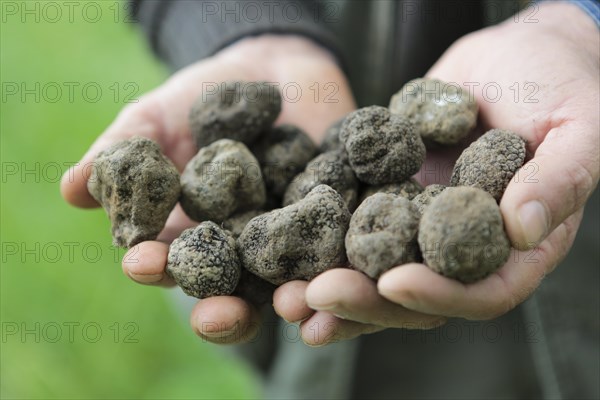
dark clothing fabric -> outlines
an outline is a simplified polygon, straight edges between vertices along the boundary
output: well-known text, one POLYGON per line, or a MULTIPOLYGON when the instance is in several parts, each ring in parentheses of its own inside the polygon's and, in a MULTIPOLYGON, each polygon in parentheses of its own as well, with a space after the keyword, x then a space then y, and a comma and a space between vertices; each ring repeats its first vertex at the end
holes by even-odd
MULTIPOLYGON (((599 351, 600 315, 599 197, 597 189, 587 207, 581 229, 571 252, 561 265, 542 284, 532 297, 515 310, 493 321, 475 322, 452 320, 444 327, 431 331, 390 330, 321 348, 309 348, 302 344, 292 326, 279 321, 270 313, 266 320, 273 331, 265 330, 255 342, 237 349, 263 371, 266 396, 272 398, 562 398, 600 398, 600 355, 599 351)), ((423 75, 452 42, 467 33, 510 17, 525 2, 480 0, 319 1, 163 1, 143 0, 132 2, 133 13, 146 33, 154 51, 163 61, 176 70, 209 56, 240 38, 265 33, 291 33, 306 36, 332 51, 346 72, 359 105, 388 104, 389 99, 406 81, 423 75)))

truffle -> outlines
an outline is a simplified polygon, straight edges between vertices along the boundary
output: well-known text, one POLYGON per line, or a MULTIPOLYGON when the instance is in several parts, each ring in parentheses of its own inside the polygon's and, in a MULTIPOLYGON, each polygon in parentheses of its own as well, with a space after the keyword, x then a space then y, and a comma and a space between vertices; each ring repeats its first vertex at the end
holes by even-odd
POLYGON ((342 150, 336 150, 321 154, 308 163, 304 171, 295 177, 286 190, 283 201, 284 206, 290 205, 304 198, 312 189, 321 184, 328 185, 339 193, 342 197, 351 211, 357 206, 358 188, 359 184, 354 173, 348 163, 346 153, 342 150))
POLYGON ((291 125, 283 125, 270 129, 251 149, 261 166, 265 183, 268 193, 280 198, 282 197, 288 185, 293 178, 304 169, 307 163, 314 158, 317 152, 316 146, 310 138, 300 129, 291 125))
POLYGON ((363 190, 359 201, 359 205, 367 198, 377 193, 385 193, 398 195, 407 199, 412 200, 416 196, 423 191, 423 188, 413 177, 401 183, 394 183, 371 186, 366 186, 363 190))
POLYGON ((415 196, 412 200, 413 203, 417 208, 420 214, 422 215, 426 207, 428 207, 432 200, 444 190, 446 189, 446 186, 438 184, 431 184, 424 188, 424 190, 419 194, 415 196))
POLYGON ((465 283, 473 282, 484 278, 505 264, 509 256, 510 244, 504 230, 503 221, 498 205, 492 196, 480 189, 468 187, 449 187, 432 200, 431 204, 424 210, 419 227, 418 242, 425 262, 433 270, 441 274, 465 283))
POLYGON ((419 252, 417 242, 417 234, 419 223, 419 217, 416 207, 406 198, 392 194, 382 193, 376 193, 365 200, 356 210, 352 216, 345 241, 348 258, 352 266, 373 278, 378 278, 382 273, 395 266, 419 260, 419 252))
MULTIPOLYGON (((233 295, 243 298, 258 306, 271 302, 273 293, 276 286, 258 277, 242 267, 240 279, 233 295)), ((264 213, 264 211, 253 210, 244 213, 236 214, 223 222, 222 226, 231 234, 234 239, 238 238, 249 221, 255 217, 264 213)))
POLYGON ((415 131, 412 125, 406 118, 391 114, 388 109, 378 106, 370 106, 353 112, 345 119, 340 132, 340 139, 348 153, 349 163, 359 180, 365 183, 373 185, 398 182, 402 182, 418 172, 424 160, 425 154, 425 147, 420 137, 415 131))
POLYGON ((166 269, 167 274, 173 278, 178 286, 188 295, 201 299, 213 296, 228 295, 232 293, 238 284, 241 271, 240 263, 236 250, 235 240, 217 225, 209 221, 201 222, 197 227, 184 230, 179 238, 175 239, 170 246, 166 269))
POLYGON ((426 145, 436 144, 445 145, 454 145, 469 134, 476 124, 478 111, 477 103, 471 95, 456 84, 450 84, 436 79, 426 78, 419 78, 409 82, 396 94, 392 97, 389 107, 392 113, 408 118, 413 124, 417 133, 421 136, 426 145))
POLYGON ((155 239, 163 228, 168 217, 177 202, 180 192, 179 174, 172 162, 162 154, 158 145, 149 139, 137 137, 118 142, 97 154, 87 186, 89 192, 105 209, 112 223, 113 245, 129 248, 143 241, 155 239))
POLYGON ((249 144, 255 141, 261 133, 271 127, 281 111, 281 95, 275 86, 266 82, 251 82, 231 81, 221 83, 213 90, 205 90, 193 105, 189 117, 191 133, 198 148, 206 146, 220 139, 227 138, 249 144))
POLYGON ((258 162, 245 145, 239 142, 227 139, 222 139, 201 149, 188 163, 181 177, 182 194, 180 201, 182 207, 187 215, 196 221, 211 220, 217 222, 221 222, 233 214, 239 212, 261 208, 264 204, 266 199, 266 193, 261 171, 258 162))
POLYGON ((329 127, 326 131, 322 142, 320 148, 321 154, 329 151, 336 150, 344 147, 340 140, 339 135, 341 127, 344 121, 345 117, 339 120, 329 127))
POLYGON ((507 186, 519 168, 523 165, 526 154, 525 141, 510 131, 498 129, 493 129, 487 132, 465 149, 457 161, 453 170, 450 181, 451 186, 468 186, 480 188, 488 192, 499 202, 507 186))
POLYGON ((345 266, 347 262, 344 241, 350 219, 350 214, 340 194, 326 185, 319 185, 308 193, 303 199, 289 206, 258 216, 249 222, 238 239, 238 249, 243 266, 256 275, 276 285, 297 279, 309 280, 328 269, 345 266))

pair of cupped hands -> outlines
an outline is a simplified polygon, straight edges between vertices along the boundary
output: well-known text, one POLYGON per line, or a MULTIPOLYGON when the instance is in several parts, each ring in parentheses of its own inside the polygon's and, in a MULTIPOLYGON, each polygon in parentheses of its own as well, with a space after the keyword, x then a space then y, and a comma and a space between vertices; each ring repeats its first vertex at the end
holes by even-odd
MULTIPOLYGON (((500 203, 506 230, 514 248, 507 264, 482 281, 466 285, 439 275, 422 264, 414 263, 393 267, 375 282, 359 271, 341 268, 329 270, 309 282, 292 280, 276 289, 273 298, 274 310, 287 321, 299 323, 302 338, 307 345, 317 346, 389 328, 427 329, 439 326, 452 317, 480 320, 492 319, 507 312, 526 299, 563 258, 571 247, 581 220, 584 204, 599 181, 599 34, 591 18, 570 3, 540 5, 536 23, 517 23, 513 20, 465 36, 452 45, 426 75, 448 82, 477 84, 474 93, 480 108, 480 125, 483 130, 494 127, 512 130, 526 140, 529 159, 509 185, 500 203), (487 101, 480 88, 491 81, 505 89, 499 99, 487 101), (528 81, 539 90, 525 102, 524 86, 528 81), (521 90, 518 97, 508 88, 516 82, 521 90)), ((144 136, 156 141, 181 172, 196 151, 188 126, 188 114, 192 103, 201 94, 203 83, 218 83, 231 80, 280 82, 280 88, 290 81, 304 89, 297 102, 285 102, 277 124, 287 123, 302 127, 318 144, 328 126, 356 108, 347 80, 329 52, 306 38, 290 35, 263 35, 238 41, 215 55, 181 70, 159 87, 125 108, 62 181, 61 190, 66 201, 78 207, 89 208, 99 206, 87 191, 86 183, 90 169, 86 167, 100 150, 131 136, 144 136), (331 103, 330 91, 309 89, 316 81, 319 86, 332 82, 338 90, 331 103)), ((191 315, 191 326, 199 336, 216 343, 238 343, 252 340, 260 330, 260 313, 255 306, 238 297, 220 296, 199 300, 191 315)), ((185 229, 196 225, 177 205, 157 241, 146 241, 130 249, 123 259, 123 273, 138 283, 169 287, 175 284, 165 273, 169 243, 185 229)), ((430 151, 421 173, 415 177, 424 184, 447 183, 447 174, 439 173, 441 168, 455 161, 457 151, 430 151)))

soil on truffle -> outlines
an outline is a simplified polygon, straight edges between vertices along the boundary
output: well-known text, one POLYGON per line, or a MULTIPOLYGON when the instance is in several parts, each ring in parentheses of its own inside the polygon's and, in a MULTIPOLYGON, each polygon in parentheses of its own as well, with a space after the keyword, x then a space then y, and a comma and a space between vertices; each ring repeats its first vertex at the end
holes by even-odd
POLYGON ((502 217, 497 203, 490 194, 480 189, 468 187, 449 187, 433 199, 422 215, 418 235, 418 242, 425 262, 433 270, 441 274, 465 283, 474 282, 484 278, 505 264, 509 256, 510 242, 505 232, 502 217))
POLYGON ((419 252, 417 242, 417 234, 419 223, 419 215, 415 205, 409 200, 397 195, 385 193, 376 193, 365 200, 356 210, 352 216, 345 241, 348 258, 352 266, 373 278, 377 278, 384 272, 395 266, 419 260, 419 252))
POLYGON ((128 248, 147 240, 154 240, 163 228, 170 213, 176 204, 180 193, 179 173, 171 161, 162 154, 158 145, 150 139, 135 137, 115 144, 97 154, 87 185, 88 190, 92 197, 102 205, 111 220, 114 245, 128 248))

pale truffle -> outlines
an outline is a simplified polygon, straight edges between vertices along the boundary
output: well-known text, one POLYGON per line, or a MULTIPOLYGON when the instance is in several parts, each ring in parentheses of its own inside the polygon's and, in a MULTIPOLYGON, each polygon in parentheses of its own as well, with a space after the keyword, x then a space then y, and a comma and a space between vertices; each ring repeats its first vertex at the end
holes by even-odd
POLYGON ((473 282, 484 278, 505 264, 509 256, 510 250, 509 240, 505 232, 502 218, 498 205, 492 196, 480 189, 468 187, 449 187, 433 199, 422 215, 418 235, 418 241, 425 263, 433 270, 441 274, 465 283, 473 282))
POLYGON ((467 136, 475 126, 477 121, 478 107, 474 97, 466 90, 454 83, 450 84, 436 79, 426 78, 419 78, 409 82, 396 94, 392 97, 389 107, 392 113, 408 118, 413 124, 417 133, 421 136, 425 144, 454 145, 467 136))
POLYGON ((221 222, 235 213, 261 208, 264 204, 266 199, 266 192, 259 163, 243 143, 226 139, 222 139, 200 150, 188 163, 181 177, 182 193, 180 203, 186 214, 191 218, 197 221, 209 220, 217 222, 221 222))
POLYGON ((345 240, 348 258, 352 266, 373 278, 377 278, 384 272, 395 266, 419 260, 419 252, 417 242, 417 234, 419 223, 419 215, 416 207, 406 198, 392 194, 382 193, 376 193, 365 200, 356 210, 352 216, 345 240))

